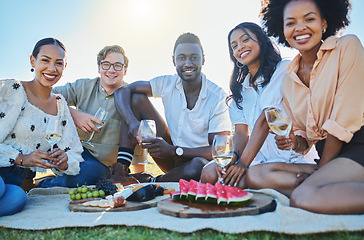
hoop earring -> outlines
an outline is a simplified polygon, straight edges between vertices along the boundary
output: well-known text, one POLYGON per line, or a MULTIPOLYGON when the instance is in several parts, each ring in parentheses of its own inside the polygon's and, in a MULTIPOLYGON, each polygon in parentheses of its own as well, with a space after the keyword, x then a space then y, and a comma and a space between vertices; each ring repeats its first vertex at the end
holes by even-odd
POLYGON ((322 33, 325 33, 326 32, 326 28, 323 28, 322 31, 322 33))
POLYGON ((30 68, 32 69, 29 71, 34 72, 34 68, 30 68))
POLYGON ((240 69, 244 67, 244 65, 243 64, 239 65, 241 63, 238 61, 236 61, 236 66, 240 69))

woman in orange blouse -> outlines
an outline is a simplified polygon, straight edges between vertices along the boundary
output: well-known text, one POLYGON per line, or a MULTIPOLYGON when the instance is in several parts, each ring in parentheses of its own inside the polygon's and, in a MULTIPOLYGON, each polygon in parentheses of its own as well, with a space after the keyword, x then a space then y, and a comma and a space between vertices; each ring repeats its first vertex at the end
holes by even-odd
POLYGON ((347 15, 351 6, 348 0, 270 0, 262 11, 264 23, 269 35, 277 37, 279 42, 296 49, 300 52, 290 64, 287 69, 287 74, 283 80, 283 98, 287 109, 293 120, 294 129, 288 138, 276 136, 276 143, 280 149, 286 149, 291 145, 297 151, 305 151, 310 145, 315 144, 320 156, 319 169, 305 179, 291 194, 291 206, 302 208, 313 212, 331 214, 364 214, 364 96, 364 50, 358 38, 352 34, 340 38, 334 36, 339 30, 349 24, 347 15))

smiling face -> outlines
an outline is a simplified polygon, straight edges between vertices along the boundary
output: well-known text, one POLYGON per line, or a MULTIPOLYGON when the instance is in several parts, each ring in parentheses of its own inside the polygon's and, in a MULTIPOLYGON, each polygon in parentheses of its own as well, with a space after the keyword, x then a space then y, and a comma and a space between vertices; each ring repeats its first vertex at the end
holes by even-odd
POLYGON ((230 38, 230 47, 232 50, 234 58, 240 63, 244 65, 247 65, 250 71, 254 75, 257 71, 260 64, 259 55, 260 57, 260 46, 258 41, 257 36, 248 29, 247 28, 245 33, 241 28, 238 28, 232 32, 230 38))
POLYGON ((65 53, 63 49, 55 45, 50 44, 48 45, 43 45, 40 49, 38 54, 35 58, 32 54, 30 58, 32 67, 35 69, 35 79, 42 85, 47 87, 51 87, 58 82, 61 77, 63 72, 66 65, 65 57, 65 53))
POLYGON ((284 32, 285 37, 290 46, 296 49, 300 52, 303 53, 314 49, 317 50, 321 44, 323 30, 327 28, 327 22, 322 18, 319 10, 315 3, 311 0, 299 0, 297 1, 292 1, 287 4, 284 10, 283 16, 284 32))
MULTIPOLYGON (((125 66, 120 70, 122 71, 117 71, 114 69, 114 65, 113 65, 107 70, 105 70, 101 68, 101 64, 99 64, 98 69, 99 74, 100 72, 101 84, 104 89, 105 89, 108 94, 110 94, 122 85, 123 81, 123 77, 125 76, 127 70, 126 70, 125 66)), ((100 62, 108 62, 111 64, 120 64, 124 65, 124 58, 123 54, 116 52, 111 52, 106 55, 106 57, 100 62)))
POLYGON ((188 82, 192 82, 201 77, 201 70, 204 63, 204 58, 201 47, 196 43, 180 43, 176 48, 174 55, 173 62, 176 68, 178 74, 182 80, 188 82))

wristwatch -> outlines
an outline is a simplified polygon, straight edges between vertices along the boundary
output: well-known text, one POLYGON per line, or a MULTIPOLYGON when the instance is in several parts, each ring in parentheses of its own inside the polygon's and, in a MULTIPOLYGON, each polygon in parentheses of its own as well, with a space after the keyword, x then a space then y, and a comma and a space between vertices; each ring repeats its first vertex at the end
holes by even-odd
POLYGON ((184 151, 183 150, 182 148, 177 146, 176 150, 175 151, 176 155, 179 157, 181 157, 182 156, 184 151))

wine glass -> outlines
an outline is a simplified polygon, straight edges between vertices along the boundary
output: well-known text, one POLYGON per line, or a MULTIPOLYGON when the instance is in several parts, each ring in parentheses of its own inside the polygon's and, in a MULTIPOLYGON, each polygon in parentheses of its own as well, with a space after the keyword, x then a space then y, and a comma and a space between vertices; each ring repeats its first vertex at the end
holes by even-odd
MULTIPOLYGON (((139 140, 142 142, 144 140, 156 138, 156 125, 154 120, 142 120, 140 123, 140 125, 138 130, 138 134, 139 140)), ((139 163, 140 164, 153 164, 152 162, 148 161, 148 151, 149 150, 145 149, 145 159, 144 161, 139 163)), ((151 143, 142 143, 142 145, 146 145, 151 143)))
MULTIPOLYGON (((213 140, 212 147, 212 155, 216 163, 217 163, 224 171, 226 166, 230 163, 233 157, 233 136, 231 135, 215 135, 213 140)), ((223 184, 223 180, 221 177, 218 181, 223 184)))
MULTIPOLYGON (((291 119, 283 109, 277 108, 269 108, 265 110, 266 119, 268 124, 268 125, 272 131, 276 134, 280 136, 289 136, 292 126, 292 121, 291 119)), ((290 156, 287 162, 288 163, 293 163, 297 160, 297 156, 290 145, 290 156)))
POLYGON ((51 117, 47 119, 47 126, 45 134, 45 138, 47 141, 51 146, 51 152, 53 149, 55 144, 59 142, 61 140, 62 136, 62 122, 58 119, 54 117, 51 117))
MULTIPOLYGON (((95 126, 100 130, 104 124, 108 113, 104 108, 100 107, 99 108, 95 114, 94 116, 100 121, 103 123, 103 125, 99 125, 99 124, 94 122, 95 126)), ((94 147, 95 146, 91 144, 91 139, 93 138, 95 131, 93 131, 88 141, 81 141, 84 143, 92 147, 94 147)))

